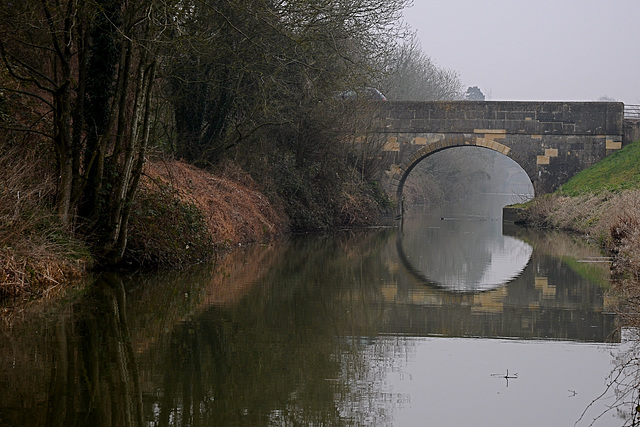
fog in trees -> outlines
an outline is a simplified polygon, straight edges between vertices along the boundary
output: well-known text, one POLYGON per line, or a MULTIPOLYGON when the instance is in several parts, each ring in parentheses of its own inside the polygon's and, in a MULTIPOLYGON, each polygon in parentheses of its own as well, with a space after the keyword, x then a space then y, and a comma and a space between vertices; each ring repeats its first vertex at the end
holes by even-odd
POLYGON ((462 98, 462 84, 459 75, 456 71, 439 67, 422 49, 414 34, 406 38, 391 51, 384 64, 385 73, 379 83, 380 88, 389 100, 398 101, 424 101, 447 100, 457 100, 462 98))
POLYGON ((489 149, 478 147, 455 147, 438 152, 428 157, 418 164, 408 177, 404 187, 405 203, 412 204, 439 204, 451 202, 472 194, 485 193, 501 193, 512 194, 514 203, 521 202, 530 198, 533 193, 533 189, 530 179, 521 167, 508 157, 489 149))

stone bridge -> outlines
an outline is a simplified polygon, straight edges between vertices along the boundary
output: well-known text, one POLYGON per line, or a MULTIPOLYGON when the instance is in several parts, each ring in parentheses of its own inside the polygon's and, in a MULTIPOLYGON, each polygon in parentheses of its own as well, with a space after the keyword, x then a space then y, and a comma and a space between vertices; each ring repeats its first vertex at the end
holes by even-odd
POLYGON ((484 147, 509 157, 522 167, 531 180, 536 195, 552 192, 574 175, 621 148, 627 142, 624 136, 624 104, 617 102, 524 102, 502 101, 438 101, 434 102, 380 102, 373 136, 383 139, 383 166, 385 173, 382 179, 383 186, 401 209, 403 186, 408 175, 419 162, 433 153, 453 147, 472 146, 484 147))

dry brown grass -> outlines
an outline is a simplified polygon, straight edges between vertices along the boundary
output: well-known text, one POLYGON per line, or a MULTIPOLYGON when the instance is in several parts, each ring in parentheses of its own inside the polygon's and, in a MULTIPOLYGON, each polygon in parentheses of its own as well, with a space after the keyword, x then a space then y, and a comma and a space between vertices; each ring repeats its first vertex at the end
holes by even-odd
POLYGON ((202 213, 213 241, 218 245, 234 245, 266 241, 286 231, 287 219, 283 209, 273 205, 257 188, 250 176, 233 164, 227 164, 215 175, 183 162, 175 160, 165 160, 161 161, 149 161, 145 167, 146 185, 157 185, 159 181, 167 184, 176 190, 182 200, 195 205, 202 213))
POLYGON ((627 325, 640 326, 640 190, 629 190, 616 193, 605 193, 572 197, 553 195, 536 199, 528 211, 528 221, 532 224, 564 229, 581 233, 596 241, 613 256, 612 273, 614 279, 611 295, 619 302, 616 311, 620 314, 622 324, 627 325))
MULTIPOLYGON (((185 163, 172 161, 151 161, 147 164, 141 190, 143 202, 152 200, 162 215, 151 218, 137 218, 139 228, 146 228, 137 234, 138 256, 149 262, 171 266, 202 260, 215 254, 208 242, 213 242, 217 248, 268 240, 285 231, 287 222, 282 210, 274 207, 257 189, 250 177, 231 164, 215 176, 185 163), (200 233, 197 222, 200 218, 204 220, 206 231, 200 233), (149 199, 151 193, 158 197, 149 199)), ((91 258, 86 246, 57 224, 50 203, 54 189, 53 180, 42 155, 35 150, 27 150, 6 144, 0 148, 5 151, 0 154, 0 288, 0 300, 19 296, 22 300, 37 297, 47 297, 87 271, 91 264, 91 258)))
POLYGON ((555 194, 535 199, 527 210, 527 222, 534 225, 569 230, 583 234, 603 245, 607 249, 612 249, 620 244, 621 240, 615 237, 613 231, 617 229, 626 230, 624 234, 633 235, 632 229, 637 229, 637 221, 640 217, 640 191, 635 190, 616 193, 607 192, 571 197, 555 194))
POLYGON ((73 260, 64 255, 60 248, 53 248, 45 243, 23 241, 18 248, 7 247, 0 249, 0 300, 10 297, 20 297, 21 299, 48 298, 58 293, 75 279, 83 277, 89 264, 86 259, 81 258, 73 260))
POLYGON ((54 191, 54 181, 47 157, 47 146, 32 139, 25 141, 24 136, 5 134, 5 138, 0 145, 0 300, 20 296, 20 298, 46 297, 85 272, 90 261, 81 242, 76 241, 57 224, 51 210, 51 202, 54 191))
POLYGON ((619 270, 623 274, 631 275, 634 280, 640 280, 640 190, 635 190, 624 193, 622 197, 617 198, 613 211, 610 215, 615 220, 606 222, 610 231, 611 241, 610 245, 616 256, 616 261, 615 268, 619 270))

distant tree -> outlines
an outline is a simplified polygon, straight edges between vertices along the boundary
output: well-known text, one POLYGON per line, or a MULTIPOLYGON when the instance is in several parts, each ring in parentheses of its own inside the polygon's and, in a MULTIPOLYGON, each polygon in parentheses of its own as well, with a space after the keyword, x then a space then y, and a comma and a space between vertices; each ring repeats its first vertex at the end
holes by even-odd
POLYGON ((397 46, 386 60, 384 76, 378 85, 388 99, 395 100, 429 101, 434 100, 453 100, 462 98, 462 84, 457 72, 439 67, 423 51, 414 34, 406 40, 404 44, 397 46))
POLYGON ((465 100, 474 101, 483 101, 485 100, 485 96, 481 90, 476 86, 472 86, 474 87, 469 87, 466 92, 464 98, 465 100))

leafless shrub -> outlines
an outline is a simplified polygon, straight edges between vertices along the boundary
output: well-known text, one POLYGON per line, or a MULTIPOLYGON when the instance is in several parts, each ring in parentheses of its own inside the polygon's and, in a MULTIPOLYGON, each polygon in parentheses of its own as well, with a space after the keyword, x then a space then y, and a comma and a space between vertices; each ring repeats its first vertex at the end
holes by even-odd
POLYGON ((33 139, 15 139, 8 132, 0 143, 0 300, 10 297, 37 295, 46 297, 74 277, 86 270, 90 258, 83 251, 83 245, 77 241, 55 221, 51 209, 53 196, 55 189, 53 176, 46 145, 42 145, 33 139))
POLYGON ((636 279, 640 279, 640 191, 626 192, 616 199, 615 207, 612 211, 612 220, 609 226, 612 250, 616 255, 616 263, 614 267, 619 270, 629 273, 636 279))
POLYGON ((640 380, 640 342, 637 330, 632 329, 624 332, 629 335, 626 339, 630 344, 619 348, 617 352, 612 354, 614 367, 606 379, 606 386, 602 393, 598 396, 586 407, 575 425, 586 420, 586 414, 599 400, 606 399, 606 409, 592 419, 588 426, 599 425, 598 421, 606 415, 614 413, 619 418, 620 426, 640 426, 640 413, 638 409, 640 402, 640 391, 638 387, 640 380))
POLYGON ((47 216, 46 206, 54 192, 53 179, 46 166, 44 157, 37 152, 38 147, 31 148, 20 146, 7 145, 0 146, 0 245, 5 246, 11 240, 33 228, 47 216))
POLYGON ((340 210, 340 215, 341 223, 347 227, 366 226, 377 223, 379 219, 379 212, 382 210, 378 207, 374 206, 376 197, 371 192, 376 190, 371 188, 366 188, 367 185, 352 183, 345 186, 339 200, 340 210))
POLYGON ((553 214, 558 207, 561 200, 556 196, 550 195, 548 196, 544 196, 533 200, 530 205, 525 214, 526 215, 525 220, 531 225, 542 227, 549 227, 554 226, 553 221, 553 214))

